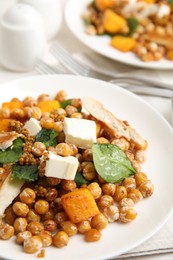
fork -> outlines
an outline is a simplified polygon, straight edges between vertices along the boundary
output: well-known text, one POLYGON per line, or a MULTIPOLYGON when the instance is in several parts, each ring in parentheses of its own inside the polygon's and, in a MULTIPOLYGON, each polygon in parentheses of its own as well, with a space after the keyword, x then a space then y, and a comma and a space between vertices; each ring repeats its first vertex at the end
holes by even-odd
MULTIPOLYGON (((127 85, 126 83, 124 84, 118 84, 122 87, 134 93, 144 95, 161 97, 168 98, 172 98, 173 96, 173 90, 162 88, 152 86, 154 87, 150 87, 142 86, 140 88, 136 86, 132 85, 127 85)), ((38 60, 36 64, 35 68, 39 73, 44 74, 67 74, 66 72, 61 69, 49 65, 43 61, 42 60, 38 60)), ((116 84, 117 82, 118 81, 112 80, 110 80, 110 83, 116 84)), ((173 98, 172 100, 172 107, 173 105, 173 98)))
MULTIPOLYGON (((54 43, 50 49, 51 54, 65 67, 74 74, 83 76, 97 78, 106 80, 105 79, 106 76, 110 81, 110 76, 106 75, 107 74, 100 73, 90 68, 89 66, 82 64, 72 57, 72 55, 58 43, 54 43)), ((164 88, 172 90, 169 84, 164 83, 160 83, 160 81, 153 79, 155 80, 145 78, 140 76, 139 78, 137 75, 133 76, 121 74, 120 73, 115 75, 114 79, 111 79, 113 84, 114 83, 120 83, 125 81, 129 83, 131 83, 135 85, 143 85, 154 86, 160 88, 164 88)))

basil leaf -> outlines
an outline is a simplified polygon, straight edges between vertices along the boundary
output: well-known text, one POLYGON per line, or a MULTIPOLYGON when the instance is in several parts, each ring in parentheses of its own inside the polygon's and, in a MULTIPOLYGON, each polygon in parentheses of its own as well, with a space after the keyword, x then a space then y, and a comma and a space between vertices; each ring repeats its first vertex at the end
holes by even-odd
POLYGON ((55 138, 59 135, 58 134, 55 130, 49 129, 42 129, 36 136, 36 141, 44 143, 47 149, 50 146, 56 146, 58 142, 57 143, 57 138, 55 138))
POLYGON ((129 29, 129 31, 127 35, 128 36, 129 36, 133 35, 136 31, 139 24, 139 22, 136 18, 130 17, 132 18, 128 18, 127 21, 129 29))
POLYGON ((23 180, 29 182, 30 182, 34 181, 38 179, 38 166, 34 165, 22 165, 22 166, 17 164, 13 164, 12 167, 12 176, 14 180, 23 180))
POLYGON ((60 103, 61 108, 65 109, 67 105, 71 105, 72 103, 72 99, 69 99, 65 100, 61 102, 60 103))
POLYGON ((101 177, 107 182, 114 183, 114 182, 118 182, 131 175, 135 173, 136 173, 136 171, 132 165, 130 161, 124 152, 117 146, 113 144, 93 144, 92 148, 93 154, 93 160, 96 170, 101 177))
POLYGON ((173 0, 169 0, 169 3, 172 7, 173 5, 173 0))
POLYGON ((14 140, 12 145, 4 151, 0 150, 0 163, 13 163, 18 161, 22 155, 23 150, 22 147, 23 142, 24 142, 22 138, 21 139, 20 137, 15 140, 14 140))
POLYGON ((79 187, 83 185, 83 184, 87 184, 90 182, 84 178, 82 174, 82 173, 77 172, 75 176, 75 179, 74 179, 77 185, 77 187, 79 187))

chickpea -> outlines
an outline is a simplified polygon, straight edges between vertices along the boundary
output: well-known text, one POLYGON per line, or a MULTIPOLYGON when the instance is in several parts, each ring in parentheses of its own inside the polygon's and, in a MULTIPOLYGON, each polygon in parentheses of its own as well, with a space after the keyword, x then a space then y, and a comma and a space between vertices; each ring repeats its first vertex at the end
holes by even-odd
POLYGON ((0 111, 0 118, 10 118, 10 110, 6 108, 1 108, 0 111))
POLYGON ((123 185, 126 189, 128 193, 131 189, 135 189, 136 187, 136 183, 134 178, 130 177, 127 177, 123 180, 122 185, 122 187, 123 185))
POLYGON ((72 106, 77 107, 75 108, 80 109, 82 105, 81 100, 82 99, 76 98, 72 99, 72 103, 71 101, 72 106))
POLYGON ((140 163, 141 163, 145 162, 146 158, 146 154, 144 150, 137 150, 135 154, 135 160, 140 163))
POLYGON ((135 168, 137 172, 140 172, 141 171, 141 167, 140 163, 136 160, 133 160, 132 163, 133 167, 135 168))
POLYGON ((61 212, 59 212, 56 214, 54 219, 57 224, 57 225, 61 225, 61 223, 67 221, 68 219, 68 218, 67 214, 63 211, 61 212))
POLYGON ((10 114, 10 117, 15 119, 19 119, 19 120, 25 117, 25 114, 23 110, 24 109, 16 108, 12 110, 10 114))
POLYGON ((108 223, 108 219, 101 213, 95 216, 91 219, 91 224, 92 228, 94 228, 98 230, 101 230, 107 227, 108 223))
POLYGON ((66 143, 59 143, 56 147, 56 151, 58 155, 63 156, 70 156, 71 154, 71 150, 70 146, 66 143))
POLYGON ((53 237, 53 245, 59 248, 61 248, 67 245, 69 241, 69 237, 67 233, 63 231, 60 231, 56 233, 53 237))
POLYGON ((42 215, 47 213, 49 209, 49 203, 45 200, 39 200, 35 203, 34 207, 35 211, 39 214, 42 215))
POLYGON ((96 172, 94 166, 92 162, 88 162, 84 168, 83 169, 83 174, 84 178, 85 178, 90 181, 94 179, 96 175, 96 172))
POLYGON ((31 232, 33 235, 38 235, 43 229, 44 231, 44 227, 43 224, 39 222, 33 221, 34 222, 30 222, 27 226, 27 230, 31 232))
POLYGON ((50 205, 54 208, 55 206, 58 212, 59 211, 63 210, 62 203, 61 202, 61 198, 60 197, 56 198, 53 202, 53 205, 50 205))
POLYGON ((106 183, 102 185, 102 190, 103 194, 113 196, 115 192, 116 188, 116 185, 111 183, 106 183))
POLYGON ((39 156, 39 157, 43 155, 44 151, 46 150, 46 146, 41 142, 35 142, 32 147, 32 152, 35 156, 39 156))
POLYGON ((21 201, 24 203, 28 204, 32 204, 35 200, 36 196, 35 191, 30 188, 25 188, 20 194, 19 196, 21 201))
POLYGON ((123 137, 121 138, 118 139, 118 138, 112 140, 111 143, 112 144, 114 144, 118 146, 121 150, 126 151, 129 149, 130 145, 128 141, 124 138, 123 137))
POLYGON ((57 198, 58 194, 58 193, 57 189, 53 188, 52 188, 48 189, 48 190, 45 197, 46 201, 50 202, 55 200, 57 198))
POLYGON ((82 234, 86 232, 91 229, 91 226, 89 221, 87 220, 80 222, 76 224, 78 231, 78 232, 82 234))
POLYGON ((28 223, 31 222, 40 222, 40 216, 34 209, 30 209, 26 217, 28 223))
POLYGON ((93 160, 93 158, 92 149, 87 149, 83 151, 82 156, 84 161, 88 162, 92 162, 93 160))
POLYGON ((71 154, 72 156, 76 156, 78 154, 78 150, 77 146, 73 144, 69 144, 69 146, 71 149, 71 154))
POLYGON ((32 235, 30 231, 24 230, 26 231, 19 232, 16 236, 16 242, 19 244, 23 244, 25 239, 27 239, 31 237, 32 237, 32 235))
POLYGON ((20 218, 16 218, 14 222, 14 228, 16 232, 17 233, 25 231, 28 224, 26 219, 24 218, 18 217, 20 218))
POLYGON ((98 206, 103 209, 103 208, 110 207, 108 206, 113 205, 114 201, 112 197, 109 195, 105 195, 101 196, 101 197, 98 201, 98 206))
POLYGON ((68 236, 72 236, 76 234, 78 230, 77 231, 77 227, 72 221, 68 220, 67 221, 63 221, 61 224, 61 226, 62 230, 66 232, 68 236))
POLYGON ((132 189, 127 195, 127 197, 133 200, 134 202, 135 203, 136 203, 144 198, 143 197, 143 196, 141 192, 137 189, 132 189))
POLYGON ((29 209, 28 205, 24 204, 26 203, 19 202, 15 202, 13 205, 13 210, 16 215, 20 217, 26 217, 27 213, 28 215, 29 209))
POLYGON ((109 140, 104 137, 101 137, 97 138, 97 143, 100 144, 106 144, 110 143, 109 140))
POLYGON ((40 119, 42 115, 42 113, 39 107, 32 107, 31 113, 30 117, 34 118, 38 120, 40 120, 40 119))
POLYGON ((127 223, 132 221, 136 218, 137 214, 135 210, 133 209, 135 208, 121 207, 120 209, 120 213, 119 218, 120 222, 127 223))
POLYGON ((91 229, 86 232, 85 232, 84 236, 85 234, 85 240, 88 242, 95 242, 100 240, 101 236, 101 232, 98 230, 93 228, 91 229))
POLYGON ((131 162, 134 160, 134 154, 130 151, 126 151, 126 153, 125 151, 126 155, 131 162))
POLYGON ((45 230, 50 232, 54 232, 57 228, 57 225, 55 221, 53 220, 47 220, 43 222, 43 225, 45 230))
POLYGON ((8 240, 13 236, 15 231, 13 226, 6 224, 5 224, 1 226, 0 231, 0 238, 4 240, 8 240))
POLYGON ((134 201, 130 198, 123 198, 120 202, 119 200, 119 205, 120 207, 133 208, 134 206, 134 201))
POLYGON ((147 182, 142 182, 139 187, 139 190, 144 198, 148 197, 152 195, 154 190, 154 186, 151 182, 150 180, 145 181, 147 182))
POLYGON ((33 236, 25 240, 24 241, 23 248, 26 253, 30 253, 31 254, 36 252, 41 249, 43 245, 42 240, 40 236, 33 236))
POLYGON ((117 186, 114 196, 115 201, 117 201, 117 202, 126 197, 127 195, 127 191, 125 187, 123 186, 117 186))
POLYGON ((51 208, 46 214, 42 215, 42 221, 51 220, 53 220, 55 215, 53 210, 51 208))
POLYGON ((74 118, 81 119, 83 118, 83 115, 81 113, 77 112, 76 112, 72 114, 71 114, 70 118, 74 118))
POLYGON ((78 153, 74 156, 77 158, 80 164, 81 162, 82 164, 83 159, 81 154, 79 153, 78 153))
POLYGON ((39 94, 37 101, 39 102, 43 101, 47 101, 50 100, 50 95, 48 94, 41 94, 40 96, 39 94))
POLYGON ((51 234, 48 232, 44 230, 40 232, 42 233, 39 234, 40 239, 41 238, 43 245, 43 247, 47 247, 51 245, 53 240, 51 234))
POLYGON ((148 181, 147 180, 147 175, 145 173, 141 172, 137 172, 134 176, 136 182, 136 186, 139 187, 141 183, 148 181))
POLYGON ((58 178, 52 177, 47 177, 46 180, 47 184, 51 186, 56 186, 62 181, 58 178))
POLYGON ((66 112, 68 117, 69 117, 73 114, 78 112, 77 108, 71 105, 67 105, 65 109, 66 112))
POLYGON ((56 94, 55 99, 58 100, 60 102, 64 101, 67 97, 67 93, 63 90, 61 90, 56 94))
POLYGON ((13 224, 17 216, 15 214, 12 208, 13 207, 8 207, 5 211, 5 222, 10 225, 14 225, 13 224))
POLYGON ((87 187, 93 196, 95 200, 101 197, 102 191, 98 183, 96 182, 92 182, 92 183, 87 186, 87 187))
POLYGON ((59 133, 61 133, 63 130, 63 122, 59 121, 58 121, 54 123, 54 130, 58 132, 59 133))
POLYGON ((111 205, 102 209, 102 212, 104 215, 108 220, 109 223, 110 221, 110 223, 115 221, 118 220, 119 216, 119 211, 118 207, 114 205, 111 205))
POLYGON ((54 120, 52 118, 48 117, 46 118, 41 118, 40 123, 41 127, 46 129, 50 129, 54 128, 54 120))
POLYGON ((23 101, 23 105, 26 107, 31 107, 36 106, 37 102, 37 101, 32 98, 34 97, 26 97, 23 101))
POLYGON ((73 180, 62 180, 61 184, 62 182, 62 188, 67 191, 74 191, 72 190, 76 189, 76 182, 73 180))

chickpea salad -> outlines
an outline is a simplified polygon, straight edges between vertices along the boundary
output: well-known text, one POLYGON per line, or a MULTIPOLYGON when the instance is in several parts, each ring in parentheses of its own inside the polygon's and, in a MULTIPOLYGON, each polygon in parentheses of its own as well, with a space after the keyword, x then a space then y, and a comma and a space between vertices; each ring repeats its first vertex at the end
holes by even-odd
POLYGON ((142 164, 146 158, 147 141, 142 137, 128 123, 117 118, 98 101, 88 97, 82 98, 69 98, 64 90, 60 90, 52 99, 49 94, 40 94, 37 99, 28 96, 21 100, 16 97, 3 103, 0 109, 0 229, 0 240, 10 240, 12 236, 25 253, 32 254, 36 253, 38 257, 45 257, 45 247, 63 248, 68 245, 71 237, 77 234, 84 237, 85 242, 98 242, 101 238, 103 229, 110 225, 118 225, 133 222, 137 217, 138 213, 135 208, 135 204, 151 196, 154 191, 154 186, 142 169, 142 164))
POLYGON ((173 0, 94 0, 90 1, 86 9, 83 13, 82 16, 86 29, 86 33, 90 35, 110 35, 110 45, 114 48, 122 52, 132 52, 141 60, 145 62, 158 61, 164 58, 173 61, 173 0))

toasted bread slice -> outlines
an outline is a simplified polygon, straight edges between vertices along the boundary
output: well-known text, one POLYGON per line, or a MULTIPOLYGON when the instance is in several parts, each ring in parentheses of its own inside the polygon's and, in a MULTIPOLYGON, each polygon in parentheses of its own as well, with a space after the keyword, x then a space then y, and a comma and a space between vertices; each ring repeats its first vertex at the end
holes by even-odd
POLYGON ((102 122, 109 134, 118 138, 123 137, 124 137, 129 141, 133 142, 135 145, 136 149, 140 149, 145 150, 147 146, 147 141, 140 136, 132 127, 126 124, 122 121, 118 119, 109 111, 105 109, 101 103, 89 97, 85 97, 84 99, 83 97, 82 103, 85 109, 94 117, 98 120, 102 122))
POLYGON ((0 150, 5 150, 12 145, 14 140, 19 136, 19 134, 13 131, 14 132, 1 132, 0 135, 0 150))
POLYGON ((24 181, 18 181, 12 180, 10 171, 8 171, 2 168, 0 168, 0 216, 2 216, 3 215, 5 210, 12 202, 15 198, 16 197, 17 197, 20 192, 20 190, 24 183, 24 181))

